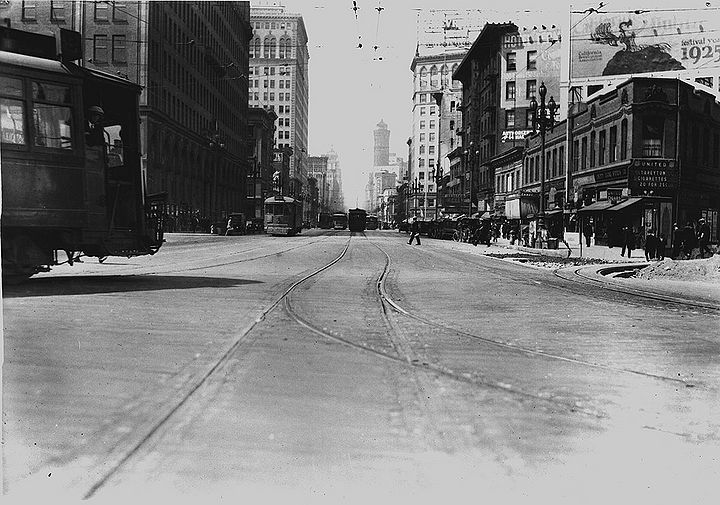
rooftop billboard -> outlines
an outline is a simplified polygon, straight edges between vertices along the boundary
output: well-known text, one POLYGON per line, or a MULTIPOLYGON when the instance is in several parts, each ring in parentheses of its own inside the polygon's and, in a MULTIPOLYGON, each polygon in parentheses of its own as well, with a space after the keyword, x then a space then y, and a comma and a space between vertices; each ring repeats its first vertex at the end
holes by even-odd
POLYGON ((634 75, 648 73, 682 72, 688 74, 717 74, 720 63, 720 18, 716 10, 689 10, 685 11, 671 11, 620 13, 573 14, 571 34, 571 78, 575 80, 612 76, 634 75))

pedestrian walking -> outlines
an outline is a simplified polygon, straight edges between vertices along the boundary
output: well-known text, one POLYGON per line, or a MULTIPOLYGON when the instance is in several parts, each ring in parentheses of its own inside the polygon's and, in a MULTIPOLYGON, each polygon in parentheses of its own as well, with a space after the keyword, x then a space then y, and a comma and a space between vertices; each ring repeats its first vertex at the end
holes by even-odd
POLYGON ((704 218, 700 218, 698 222, 698 230, 697 239, 699 250, 700 257, 704 258, 706 251, 711 257, 714 253, 708 247, 710 235, 710 229, 706 222, 704 218))
POLYGON ((411 245, 414 238, 416 241, 416 245, 421 245, 419 227, 419 223, 416 217, 413 217, 410 227, 411 234, 409 239, 408 244, 411 245))
POLYGON ((692 224, 689 220, 683 229, 683 239, 682 252, 683 256, 687 259, 691 259, 693 250, 696 246, 697 238, 692 224))
POLYGON ((645 239, 645 244, 644 249, 646 260, 650 261, 656 258, 657 246, 657 237, 656 239, 653 229, 647 231, 645 239))
POLYGON ((660 234, 658 237, 657 242, 657 258, 660 260, 664 260, 666 253, 666 246, 667 242, 666 238, 664 234, 660 234))
POLYGON ((635 239, 634 232, 631 226, 625 226, 622 230, 622 243, 621 256, 625 256, 625 252, 627 249, 627 257, 631 259, 631 253, 635 246, 635 239))
POLYGON ((591 242, 591 238, 593 235, 593 231, 592 222, 588 220, 584 225, 583 228, 583 234, 585 238, 586 246, 590 248, 591 242))
POLYGON ((673 223, 672 238, 672 250, 671 255, 672 259, 680 259, 682 244, 683 234, 677 223, 673 223))

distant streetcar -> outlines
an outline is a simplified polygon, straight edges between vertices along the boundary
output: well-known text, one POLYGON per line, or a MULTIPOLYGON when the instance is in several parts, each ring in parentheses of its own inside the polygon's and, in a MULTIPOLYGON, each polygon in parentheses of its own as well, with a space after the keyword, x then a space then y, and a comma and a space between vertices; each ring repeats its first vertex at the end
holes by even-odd
POLYGON ((377 216, 373 215, 368 215, 366 218, 366 229, 369 230, 374 230, 378 229, 378 220, 377 216))
POLYGON ((351 231, 364 231, 366 228, 366 211, 362 209, 357 208, 355 209, 350 209, 348 212, 348 226, 351 231))
POLYGON ((318 227, 322 229, 329 229, 333 228, 333 214, 325 212, 321 212, 318 217, 318 227))
POLYGON ((302 227, 302 202, 290 197, 278 195, 266 199, 264 203, 265 205, 265 230, 268 234, 275 235, 284 235, 289 236, 301 233, 302 227))
POLYGON ((102 262, 106 256, 132 256, 154 254, 163 244, 164 195, 146 195, 141 160, 139 101, 141 87, 115 75, 59 61, 56 57, 54 37, 0 27, 0 38, 18 42, 14 46, 20 51, 34 47, 44 47, 44 52, 31 55, 0 50, 0 90, 2 193, 2 267, 4 280, 21 280, 60 263, 57 251, 63 251, 71 265, 82 256, 96 257, 102 262))
POLYGON ((337 212, 332 215, 333 229, 339 229, 343 230, 347 228, 348 222, 348 218, 346 214, 341 212, 337 212))

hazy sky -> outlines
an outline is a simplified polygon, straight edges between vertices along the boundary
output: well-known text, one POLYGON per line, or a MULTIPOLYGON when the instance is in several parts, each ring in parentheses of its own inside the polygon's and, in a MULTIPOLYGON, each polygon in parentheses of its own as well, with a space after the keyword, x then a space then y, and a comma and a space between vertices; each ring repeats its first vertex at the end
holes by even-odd
MULTIPOLYGON (((407 159, 406 141, 411 134, 412 76, 410 69, 418 36, 417 9, 482 9, 491 22, 510 21, 522 25, 549 23, 567 27, 570 7, 567 2, 528 0, 515 0, 511 2, 490 2, 479 0, 355 0, 359 9, 355 17, 352 0, 283 0, 279 2, 251 0, 252 6, 280 3, 286 7, 286 11, 302 14, 309 37, 309 155, 317 155, 327 152, 331 147, 339 154, 343 177, 343 183, 347 205, 354 208, 356 200, 363 202, 364 188, 373 160, 373 130, 382 118, 391 132, 390 150, 407 159), (504 3, 513 7, 500 11, 498 6, 504 3), (376 9, 379 5, 383 9, 379 14, 376 9)), ((657 8, 673 0, 633 0, 631 8, 650 7, 657 8)), ((607 0, 605 10, 631 9, 628 3, 607 0)), ((705 1, 692 0, 685 2, 674 0, 678 7, 705 7, 705 1)), ((598 7, 599 2, 573 2, 573 10, 582 10, 590 6, 598 7)))

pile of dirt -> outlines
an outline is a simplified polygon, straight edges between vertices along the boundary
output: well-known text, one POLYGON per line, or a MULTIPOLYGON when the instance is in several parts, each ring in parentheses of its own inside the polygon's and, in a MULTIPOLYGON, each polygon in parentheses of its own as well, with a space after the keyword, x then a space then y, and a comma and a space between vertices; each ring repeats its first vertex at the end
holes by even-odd
POLYGON ((485 253, 485 255, 498 258, 511 260, 523 263, 528 263, 533 265, 551 269, 555 269, 572 266, 581 266, 610 263, 609 261, 593 258, 562 257, 539 254, 523 253, 485 253))
POLYGON ((677 261, 670 259, 666 259, 637 271, 634 277, 642 279, 664 279, 694 281, 720 281, 720 255, 717 254, 709 258, 703 259, 683 260, 677 261))

